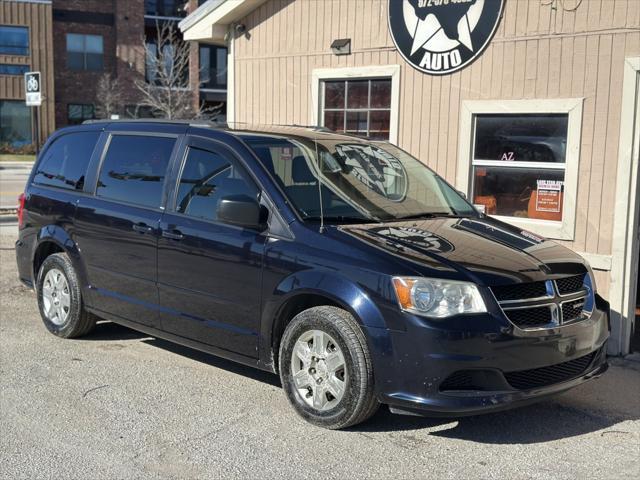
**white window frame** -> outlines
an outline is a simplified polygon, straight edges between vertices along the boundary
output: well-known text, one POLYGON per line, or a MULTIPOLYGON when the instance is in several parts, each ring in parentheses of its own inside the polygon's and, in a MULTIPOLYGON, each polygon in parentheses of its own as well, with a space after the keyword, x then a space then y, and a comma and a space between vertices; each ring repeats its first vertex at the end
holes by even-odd
POLYGON ((381 66, 374 66, 333 68, 313 69, 311 79, 311 93, 312 97, 311 120, 312 125, 321 125, 321 110, 322 106, 321 97, 321 83, 328 80, 341 80, 391 78, 391 103, 390 122, 389 141, 397 146, 398 140, 398 133, 399 111, 400 69, 400 65, 385 65, 381 66))
POLYGON ((493 215, 498 219, 548 238, 573 241, 575 233, 575 224, 582 118, 583 98, 564 99, 491 100, 467 100, 462 102, 460 121, 458 167, 456 185, 459 190, 471 196, 472 155, 475 138, 474 120, 476 115, 483 114, 568 114, 568 120, 563 201, 562 222, 493 215))

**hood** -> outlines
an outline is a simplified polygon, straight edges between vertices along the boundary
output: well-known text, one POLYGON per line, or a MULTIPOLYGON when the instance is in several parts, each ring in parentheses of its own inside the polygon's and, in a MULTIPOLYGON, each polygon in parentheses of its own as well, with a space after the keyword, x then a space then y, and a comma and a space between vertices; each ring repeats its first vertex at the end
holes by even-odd
POLYGON ((565 247, 529 232, 490 218, 449 218, 445 217, 416 221, 340 226, 341 231, 414 264, 414 268, 422 274, 429 275, 429 270, 446 268, 455 270, 470 280, 485 285, 501 285, 550 279, 556 277, 586 272, 586 264, 581 257, 565 247))

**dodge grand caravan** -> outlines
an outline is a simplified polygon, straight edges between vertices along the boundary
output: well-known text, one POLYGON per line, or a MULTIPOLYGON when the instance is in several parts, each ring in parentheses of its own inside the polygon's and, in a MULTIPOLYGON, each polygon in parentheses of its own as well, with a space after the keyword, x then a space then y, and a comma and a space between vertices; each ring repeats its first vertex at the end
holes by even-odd
POLYGON ((51 333, 68 339, 88 334, 99 319, 106 319, 146 333, 279 374, 286 397, 298 414, 309 422, 328 428, 343 428, 366 420, 384 403, 395 413, 460 416, 520 406, 569 389, 606 371, 605 344, 609 334, 608 304, 598 295, 590 267, 582 258, 564 247, 479 213, 463 196, 421 162, 391 144, 302 127, 228 129, 182 122, 94 122, 58 131, 47 142, 31 174, 19 206, 19 238, 15 246, 21 281, 35 290, 43 323, 51 333))

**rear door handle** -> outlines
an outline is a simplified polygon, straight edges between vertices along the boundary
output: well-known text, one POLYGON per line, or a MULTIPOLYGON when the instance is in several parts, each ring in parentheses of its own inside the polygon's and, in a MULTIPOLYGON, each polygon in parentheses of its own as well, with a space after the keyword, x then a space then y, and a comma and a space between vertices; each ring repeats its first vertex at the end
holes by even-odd
POLYGON ((163 230, 162 232, 162 236, 169 239, 176 240, 181 240, 185 237, 184 236, 179 230, 163 230))
POLYGON ((140 224, 134 224, 132 228, 135 231, 142 234, 151 233, 153 232, 153 228, 143 223, 138 223, 140 224))

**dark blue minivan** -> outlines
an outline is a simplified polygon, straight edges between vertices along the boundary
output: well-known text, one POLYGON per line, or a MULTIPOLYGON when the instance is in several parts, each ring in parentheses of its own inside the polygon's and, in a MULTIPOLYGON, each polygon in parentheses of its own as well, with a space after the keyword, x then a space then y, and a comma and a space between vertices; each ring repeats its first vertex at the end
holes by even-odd
POLYGON ((279 374, 289 402, 308 422, 328 428, 344 428, 366 420, 384 403, 395 413, 458 416, 497 410, 525 404, 568 389, 603 373, 607 368, 605 346, 609 333, 608 304, 598 295, 590 267, 581 257, 564 247, 479 213, 460 193, 422 163, 392 144, 332 133, 320 128, 287 127, 217 128, 207 124, 143 121, 104 121, 60 130, 47 141, 20 199, 17 259, 21 281, 35 290, 44 325, 54 334, 68 339, 89 333, 98 319, 106 319, 146 333, 279 374))

